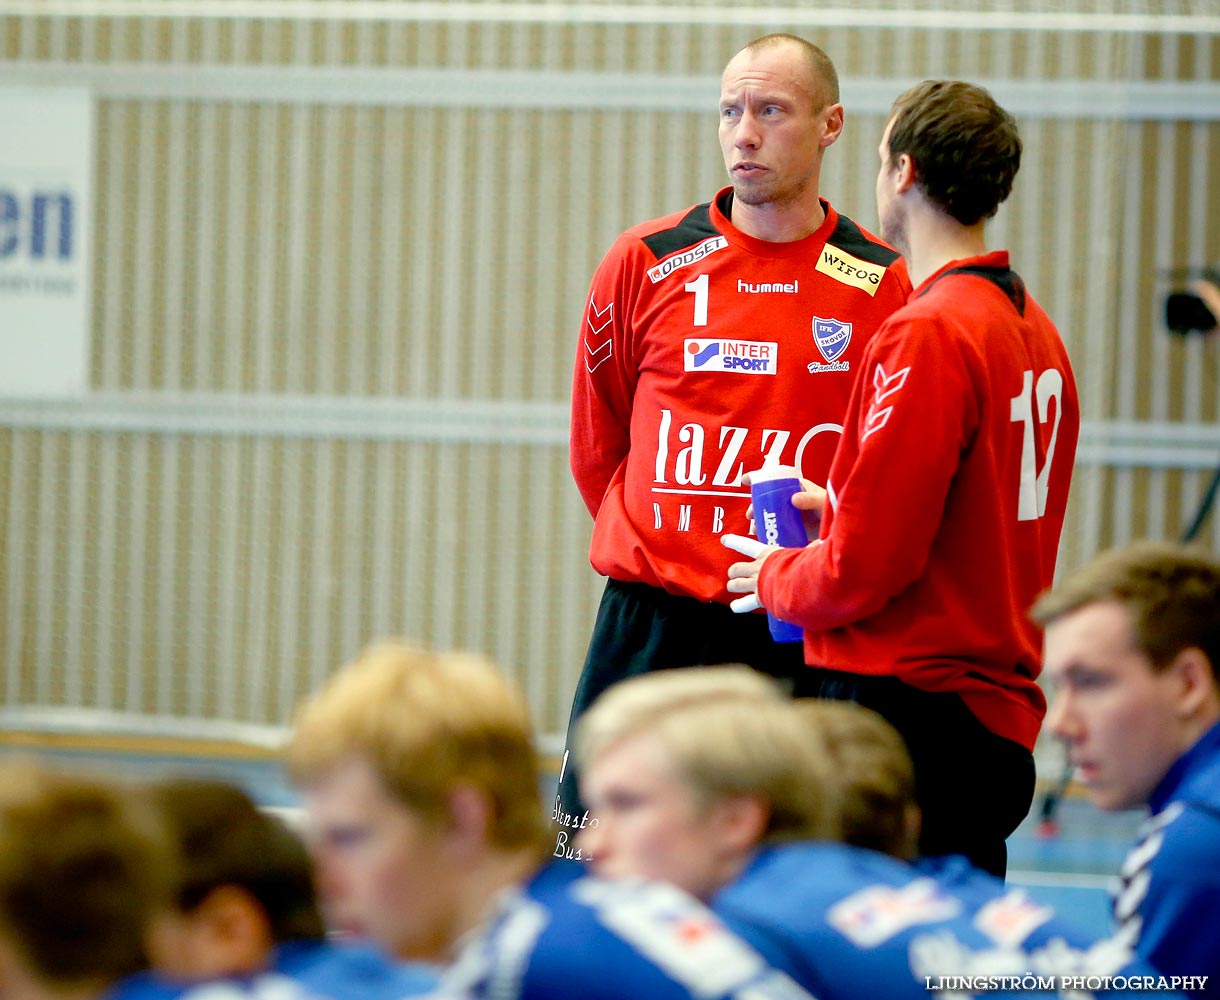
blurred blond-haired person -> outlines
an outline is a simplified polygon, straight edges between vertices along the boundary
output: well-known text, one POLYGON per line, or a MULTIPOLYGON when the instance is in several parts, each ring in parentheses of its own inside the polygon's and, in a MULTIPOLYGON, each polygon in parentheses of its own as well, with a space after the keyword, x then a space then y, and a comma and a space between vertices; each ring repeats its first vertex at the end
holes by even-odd
MULTIPOLYGON (((861 727, 824 726, 760 675, 741 666, 656 672, 624 681, 604 693, 583 717, 576 734, 584 797, 599 820, 580 834, 598 873, 619 878, 667 879, 706 900, 725 923, 820 1000, 854 1000, 861 997, 925 1000, 929 989, 957 989, 979 970, 1003 971, 1011 978, 977 987, 995 996, 1055 996, 1061 975, 1151 975, 1122 944, 1099 941, 959 858, 914 865, 875 850, 844 843, 843 808, 861 800, 862 790, 879 785, 868 772, 872 753, 849 747, 828 750, 828 740, 860 739, 861 727), (1038 976, 1057 985, 1030 992, 1027 976, 1038 976)), ((905 822, 907 805, 897 795, 886 808, 905 822)), ((902 849, 908 842, 900 836, 885 842, 902 849)))
POLYGON ((288 752, 289 769, 302 790, 323 899, 331 919, 351 933, 367 935, 393 956, 452 965, 441 984, 442 996, 534 1000, 574 996, 595 1000, 636 996, 659 1000, 704 997, 806 998, 806 994, 735 937, 696 900, 668 886, 641 884, 613 885, 588 877, 586 865, 553 861, 528 715, 522 697, 489 661, 467 653, 435 653, 394 641, 372 646, 336 674, 299 712, 288 752))

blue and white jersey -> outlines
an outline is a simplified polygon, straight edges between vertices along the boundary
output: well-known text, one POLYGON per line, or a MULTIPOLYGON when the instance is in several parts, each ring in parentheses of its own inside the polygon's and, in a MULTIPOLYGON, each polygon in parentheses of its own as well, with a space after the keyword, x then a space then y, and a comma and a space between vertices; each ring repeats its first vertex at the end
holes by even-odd
POLYGON ((1086 997, 1131 990, 1171 989, 1170 981, 1139 961, 1120 941, 1098 939, 1057 919, 1053 911, 957 858, 916 867, 878 853, 831 842, 808 842, 763 848, 743 874, 714 897, 711 905, 727 925, 821 1000, 856 1000, 865 996, 897 1000, 956 1000, 967 997, 1086 997))
POLYGON ((813 1000, 788 977, 772 969, 755 951, 731 934, 709 910, 685 893, 668 886, 630 881, 608 881, 591 877, 583 864, 559 863, 545 867, 524 886, 510 893, 462 952, 437 992, 443 1000, 676 1000, 813 1000))
POLYGON ((430 993, 439 981, 439 970, 429 965, 396 961, 371 943, 315 941, 286 943, 277 948, 273 963, 274 970, 296 982, 311 996, 323 1000, 404 1000, 430 993))
POLYGON ((321 1000, 312 996, 302 985, 279 973, 269 972, 248 977, 230 978, 188 983, 166 981, 147 973, 135 975, 120 982, 107 995, 106 1000, 321 1000))
POLYGON ((438 982, 438 972, 426 966, 395 962, 370 945, 311 941, 286 944, 277 949, 272 969, 255 975, 187 983, 168 981, 147 972, 125 979, 111 991, 107 1000, 403 1000, 430 994, 438 982))
MULTIPOLYGON (((1141 827, 1137 844, 1126 858, 1120 872, 1121 883, 1113 901, 1118 938, 1133 947, 1139 955, 1164 974, 1184 976, 1209 976, 1213 991, 1220 992, 1220 947, 1216 946, 1220 919, 1220 724, 1215 725, 1174 764, 1150 797, 1151 816, 1141 827)), ((1202 986, 1190 992, 1203 993, 1202 986)))

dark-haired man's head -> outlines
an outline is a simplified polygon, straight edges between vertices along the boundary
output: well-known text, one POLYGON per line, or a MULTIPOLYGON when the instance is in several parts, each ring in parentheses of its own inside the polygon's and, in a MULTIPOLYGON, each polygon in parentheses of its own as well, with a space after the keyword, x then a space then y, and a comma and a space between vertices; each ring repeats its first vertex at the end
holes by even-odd
POLYGON ((162 930, 166 959, 159 963, 160 971, 181 979, 199 979, 256 972, 266 967, 276 946, 290 941, 320 939, 325 932, 316 897, 310 860, 303 843, 281 820, 260 810, 247 794, 223 782, 198 779, 172 779, 150 785, 147 793, 163 818, 182 858, 174 894, 175 914, 162 930))
POLYGON ((1015 120, 981 87, 961 81, 923 81, 896 99, 879 148, 881 163, 877 194, 882 236, 904 252, 909 253, 907 221, 889 182, 908 169, 914 186, 932 206, 962 226, 973 227, 992 217, 1009 195, 1021 161, 1022 144, 1015 120))

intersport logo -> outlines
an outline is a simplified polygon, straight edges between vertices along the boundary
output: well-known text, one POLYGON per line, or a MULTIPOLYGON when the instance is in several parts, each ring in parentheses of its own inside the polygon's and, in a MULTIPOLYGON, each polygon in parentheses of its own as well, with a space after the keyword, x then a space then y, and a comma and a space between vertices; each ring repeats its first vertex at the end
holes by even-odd
POLYGON ((778 342, 771 342, 692 338, 684 340, 684 372, 718 372, 753 375, 776 375, 778 359, 778 342))

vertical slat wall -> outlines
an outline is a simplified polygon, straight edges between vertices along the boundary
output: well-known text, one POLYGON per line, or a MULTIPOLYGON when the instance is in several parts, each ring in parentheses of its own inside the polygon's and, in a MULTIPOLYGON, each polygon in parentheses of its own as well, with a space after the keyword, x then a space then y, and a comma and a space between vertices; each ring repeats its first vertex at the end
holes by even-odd
POLYGON ((836 205, 872 227, 877 140, 891 98, 925 76, 984 79, 1018 111, 1028 150, 1014 197, 991 229, 1063 331, 1076 363, 1088 423, 1062 559, 1071 566, 1102 546, 1140 535, 1173 536, 1189 517, 1219 454, 1216 344, 1170 339, 1159 320, 1167 268, 1220 260, 1220 30, 1205 3, 1015 4, 1003 29, 943 3, 863 4, 819 21, 806 5, 705 4, 671 4, 650 24, 634 5, 542 4, 503 17, 490 1, 483 17, 413 17, 411 3, 300 5, 273 3, 229 17, 214 3, 175 3, 170 16, 146 17, 104 2, 88 17, 0 0, 0 83, 91 85, 98 99, 90 397, 56 406, 0 399, 0 698, 10 722, 59 708, 214 725, 282 725, 296 701, 373 636, 396 634, 484 650, 518 674, 545 733, 561 732, 601 584, 584 560, 590 522, 568 478, 563 411, 587 278, 615 234, 627 225, 710 197, 724 177, 715 138, 717 78, 727 56, 760 32, 792 29, 824 45, 838 63, 848 104, 848 132, 828 157, 823 186, 836 205))

